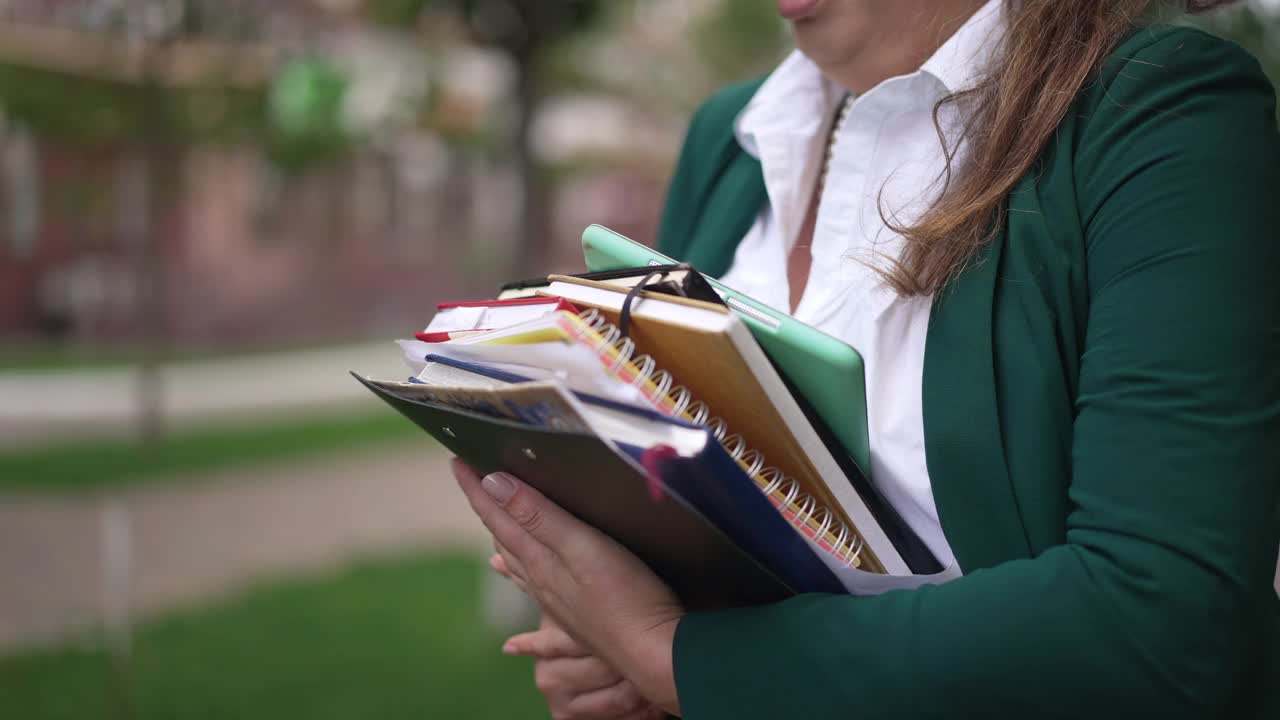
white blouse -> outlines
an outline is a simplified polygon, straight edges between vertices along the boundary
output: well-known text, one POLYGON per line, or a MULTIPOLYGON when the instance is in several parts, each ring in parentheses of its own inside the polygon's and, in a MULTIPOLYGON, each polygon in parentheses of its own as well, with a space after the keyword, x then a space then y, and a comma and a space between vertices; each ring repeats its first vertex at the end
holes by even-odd
MULTIPOLYGON (((954 566, 954 556, 939 522, 926 463, 922 408, 923 362, 931 298, 899 298, 871 268, 902 252, 902 238, 883 222, 887 216, 899 224, 917 219, 941 193, 946 159, 933 120, 934 105, 949 93, 972 87, 999 44, 1006 24, 1001 0, 990 0, 915 73, 888 79, 855 100, 835 139, 813 234, 811 270, 795 316, 857 348, 865 363, 872 480, 945 567, 954 566)), ((797 50, 779 66, 737 118, 736 135, 743 149, 761 161, 769 203, 739 246, 723 283, 785 312, 789 310, 788 256, 803 224, 831 134, 832 121, 846 93, 824 77, 815 64, 797 50)), ((959 117, 953 105, 940 117, 945 134, 956 139, 959 117)), ((965 160, 963 145, 955 161, 965 160)))

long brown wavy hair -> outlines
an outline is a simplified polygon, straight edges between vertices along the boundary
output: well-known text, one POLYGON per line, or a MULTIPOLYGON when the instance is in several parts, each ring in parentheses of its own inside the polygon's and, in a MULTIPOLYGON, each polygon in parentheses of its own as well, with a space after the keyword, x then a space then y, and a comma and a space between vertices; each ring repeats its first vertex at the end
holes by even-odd
MULTIPOLYGON (((941 139, 942 133, 938 118, 944 106, 963 100, 967 113, 964 136, 969 146, 970 159, 953 175, 954 146, 947 147, 946 186, 941 198, 917 223, 906 225, 885 221, 906 240, 902 255, 884 274, 886 282, 902 296, 916 296, 938 292, 973 260, 1004 220, 1007 197, 1022 177, 1033 167, 1079 93, 1126 34, 1150 12, 1168 0, 1005 0, 1009 22, 1004 53, 977 88, 952 95, 938 103, 934 115, 941 139)), ((1193 13, 1203 12, 1236 0, 1179 0, 1180 8, 1193 13)))

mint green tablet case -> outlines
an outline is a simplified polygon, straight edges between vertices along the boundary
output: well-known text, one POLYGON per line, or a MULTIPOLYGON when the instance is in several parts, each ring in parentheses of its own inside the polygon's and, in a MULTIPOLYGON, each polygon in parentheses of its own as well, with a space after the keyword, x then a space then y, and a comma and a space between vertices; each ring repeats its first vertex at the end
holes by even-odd
MULTIPOLYGON (((870 458, 867 423, 865 377, 862 358, 855 349, 837 339, 727 287, 712 278, 706 278, 744 322, 787 380, 815 411, 865 475, 870 478, 870 458)), ((598 225, 593 225, 584 232, 582 242, 587 268, 593 272, 672 264, 676 261, 652 249, 598 225)))

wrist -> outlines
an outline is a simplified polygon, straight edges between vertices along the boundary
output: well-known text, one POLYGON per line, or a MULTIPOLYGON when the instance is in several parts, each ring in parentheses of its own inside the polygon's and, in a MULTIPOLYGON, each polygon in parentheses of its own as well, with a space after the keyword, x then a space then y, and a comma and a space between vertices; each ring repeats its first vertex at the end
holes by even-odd
POLYGON ((677 627, 683 615, 681 611, 659 621, 645 630, 640 641, 633 644, 625 651, 630 655, 629 664, 635 675, 628 675, 637 689, 650 702, 668 713, 679 716, 680 712, 674 673, 674 641, 677 627))

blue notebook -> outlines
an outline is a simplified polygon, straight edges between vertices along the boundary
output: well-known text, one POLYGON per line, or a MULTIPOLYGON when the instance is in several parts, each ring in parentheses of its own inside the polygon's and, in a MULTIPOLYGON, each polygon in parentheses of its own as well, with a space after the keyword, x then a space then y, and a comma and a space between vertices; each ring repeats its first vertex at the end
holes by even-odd
MULTIPOLYGON (((845 594, 846 589, 796 529, 782 516, 731 457, 712 438, 699 456, 690 458, 675 456, 661 458, 656 464, 663 485, 682 496, 740 547, 786 581, 799 592, 845 594)), ((643 449, 621 444, 622 448, 638 460, 643 460, 643 449)))

